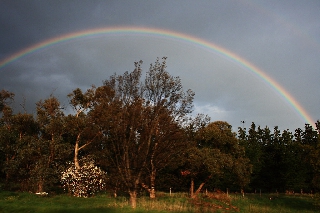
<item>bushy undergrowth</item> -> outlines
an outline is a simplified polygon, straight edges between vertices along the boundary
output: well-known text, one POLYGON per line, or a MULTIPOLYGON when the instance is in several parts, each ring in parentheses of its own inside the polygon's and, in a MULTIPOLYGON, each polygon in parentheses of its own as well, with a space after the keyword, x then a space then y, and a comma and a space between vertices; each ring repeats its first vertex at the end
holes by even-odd
POLYGON ((65 190, 77 197, 87 197, 91 196, 95 193, 105 188, 106 173, 98 167, 94 165, 94 161, 92 159, 84 158, 80 160, 81 169, 76 168, 73 162, 69 163, 69 167, 62 173, 61 180, 62 185, 65 190))

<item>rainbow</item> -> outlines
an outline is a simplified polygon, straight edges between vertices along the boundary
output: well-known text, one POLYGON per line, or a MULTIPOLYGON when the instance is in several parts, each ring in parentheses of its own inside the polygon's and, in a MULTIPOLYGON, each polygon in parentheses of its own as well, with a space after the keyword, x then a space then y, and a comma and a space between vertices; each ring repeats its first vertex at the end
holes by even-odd
POLYGON ((111 27, 109 28, 97 28, 66 34, 43 41, 22 50, 0 61, 0 70, 9 64, 25 56, 34 52, 62 42, 68 41, 73 39, 91 36, 106 36, 126 34, 131 35, 137 35, 159 37, 166 39, 171 39, 190 44, 195 45, 202 48, 226 58, 246 70, 252 73, 261 79, 278 93, 299 115, 305 122, 314 126, 314 120, 294 97, 273 79, 260 69, 251 63, 232 52, 222 47, 215 44, 196 37, 178 32, 161 29, 140 27, 111 27))

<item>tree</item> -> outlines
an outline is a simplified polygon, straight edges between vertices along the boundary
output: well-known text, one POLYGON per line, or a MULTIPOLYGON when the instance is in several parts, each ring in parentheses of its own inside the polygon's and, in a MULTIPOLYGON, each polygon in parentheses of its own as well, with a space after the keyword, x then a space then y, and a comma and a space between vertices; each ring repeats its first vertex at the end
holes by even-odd
POLYGON ((86 197, 93 194, 104 187, 105 173, 101 169, 94 165, 94 159, 91 159, 90 153, 86 153, 85 149, 97 142, 101 139, 102 131, 90 112, 92 110, 94 103, 93 97, 96 92, 96 87, 94 85, 84 93, 78 88, 68 95, 71 105, 75 111, 75 115, 68 115, 66 119, 66 124, 65 126, 67 138, 74 143, 74 155, 73 162, 69 164, 66 170, 62 173, 61 182, 64 188, 66 189, 75 196, 80 197, 86 197))
POLYGON ((303 132, 301 134, 301 148, 303 155, 302 161, 304 165, 306 172, 306 176, 305 181, 308 185, 310 190, 320 190, 320 179, 319 170, 320 172, 319 165, 319 155, 320 151, 319 150, 320 146, 319 133, 320 122, 318 121, 314 124, 316 124, 316 129, 312 129, 314 128, 310 125, 305 123, 305 128, 303 132))
POLYGON ((37 147, 39 157, 35 161, 36 167, 32 170, 33 174, 33 178, 37 185, 37 192, 43 192, 45 187, 47 188, 51 185, 58 183, 60 179, 60 175, 63 169, 63 163, 67 160, 70 155, 71 146, 64 140, 63 136, 66 132, 65 127, 65 116, 62 110, 61 104, 57 98, 51 95, 50 97, 44 100, 40 100, 40 101, 36 103, 37 109, 37 123, 39 126, 39 132, 37 140, 37 147))
POLYGON ((30 152, 33 152, 33 146, 34 138, 38 132, 36 123, 32 115, 24 113, 24 114, 19 113, 15 115, 5 116, 5 122, 1 129, 1 149, 4 153, 5 159, 3 170, 4 174, 5 172, 7 187, 11 183, 16 183, 14 187, 24 190, 29 190, 28 186, 30 174, 29 169, 31 165, 29 159, 32 159, 34 155, 30 152))
POLYGON ((250 189, 255 189, 259 188, 270 192, 279 191, 290 191, 304 189, 310 189, 313 187, 311 183, 315 173, 312 167, 311 158, 317 154, 313 155, 317 142, 317 132, 312 129, 310 125, 306 125, 305 130, 299 129, 301 128, 296 129, 294 135, 289 130, 285 130, 281 132, 276 125, 272 134, 268 126, 263 129, 259 126, 258 129, 253 122, 248 135, 239 127, 239 136, 240 144, 245 147, 246 153, 253 165, 253 172, 251 178, 250 189))
POLYGON ((9 104, 13 100, 14 94, 4 90, 0 91, 0 102, 2 114, 0 130, 0 148, 3 153, 4 160, 2 170, 5 174, 6 184, 8 188, 18 188, 21 190, 32 190, 33 186, 30 179, 32 164, 35 156, 34 154, 37 149, 33 146, 37 138, 39 131, 38 126, 32 114, 23 113, 13 114, 13 111, 9 104))
POLYGON ((0 93, 0 112, 1 116, 0 121, 0 150, 1 162, 0 167, 1 165, 1 171, 4 176, 6 185, 8 185, 11 173, 9 169, 8 168, 9 163, 10 165, 10 161, 14 160, 14 159, 16 155, 16 145, 15 145, 17 140, 16 138, 17 136, 14 131, 12 125, 12 121, 13 111, 11 107, 10 106, 10 102, 13 101, 14 95, 14 94, 9 92, 5 90, 1 90, 0 93))
POLYGON ((306 188, 305 181, 305 177, 306 167, 303 162, 303 152, 301 148, 301 144, 294 140, 294 135, 290 132, 288 130, 284 130, 282 133, 281 138, 282 143, 285 145, 283 155, 283 172, 282 170, 283 175, 282 179, 284 180, 284 186, 286 191, 296 191, 301 189, 306 188))
POLYGON ((186 122, 186 115, 192 112, 192 103, 194 94, 191 90, 187 90, 187 94, 183 91, 180 78, 171 76, 166 70, 166 59, 165 57, 161 63, 158 59, 155 64, 151 64, 148 72, 147 73, 143 87, 144 90, 143 95, 144 100, 146 100, 145 105, 147 118, 150 122, 146 125, 149 127, 148 135, 149 135, 152 148, 148 165, 148 168, 150 176, 150 186, 148 189, 151 198, 155 198, 155 183, 156 173, 170 163, 174 156, 176 154, 185 147, 185 138, 183 137, 182 124, 186 122), (169 150, 175 150, 173 151, 167 151, 169 150))
POLYGON ((210 181, 217 186, 222 178, 225 183, 228 183, 224 178, 228 177, 229 180, 229 184, 235 184, 240 186, 242 190, 244 186, 249 183, 250 179, 249 178, 251 170, 251 166, 249 163, 249 159, 245 157, 244 148, 239 145, 238 140, 235 133, 232 132, 232 127, 227 122, 219 121, 211 123, 199 132, 197 138, 195 146, 190 149, 187 154, 186 168, 191 177, 191 196, 195 197, 206 183, 210 181), (194 194, 193 193, 194 179, 198 179, 202 182, 194 194))
POLYGON ((26 113, 19 113, 10 115, 6 120, 1 139, 6 158, 4 171, 6 172, 6 179, 12 183, 20 183, 18 187, 22 190, 41 192, 58 182, 60 173, 59 168, 65 157, 66 149, 61 136, 63 132, 63 114, 59 108, 60 104, 57 99, 51 96, 50 98, 37 103, 37 116, 35 119, 34 115, 26 113))
POLYGON ((14 97, 14 93, 12 93, 6 90, 1 90, 0 93, 0 112, 4 113, 3 112, 7 107, 7 109, 10 108, 9 106, 11 102, 12 102, 14 97))
POLYGON ((68 115, 66 122, 66 126, 69 136, 75 141, 74 150, 74 165, 78 171, 80 170, 79 157, 79 152, 95 141, 101 134, 101 132, 88 113, 93 106, 93 102, 92 97, 95 91, 94 85, 91 89, 89 89, 84 93, 78 88, 68 95, 70 99, 70 103, 73 108, 77 113, 74 115, 68 115))
POLYGON ((316 127, 317 140, 316 145, 315 143, 314 148, 311 153, 310 156, 310 163, 312 167, 313 171, 312 187, 316 190, 319 191, 320 189, 320 161, 319 157, 320 153, 320 122, 318 119, 316 123, 316 127))
POLYGON ((11 153, 13 147, 9 147, 11 146, 9 145, 15 141, 14 137, 11 133, 12 133, 12 121, 13 111, 11 107, 10 106, 11 103, 14 99, 14 94, 10 92, 5 90, 1 90, 0 93, 0 116, 1 114, 0 123, 0 132, 1 130, 0 138, 0 143, 1 147, 0 151, 4 152, 1 156, 5 157, 4 161, 8 162, 10 158, 11 158, 9 153, 11 153))
MULTIPOLYGON (((285 191, 286 179, 285 181, 286 166, 285 157, 287 146, 287 141, 282 140, 287 137, 282 138, 281 133, 277 126, 275 126, 272 134, 270 140, 271 141, 264 146, 264 157, 263 155, 264 163, 262 173, 264 178, 265 186, 269 191, 285 191)), ((286 133, 282 134, 285 136, 286 133)))
POLYGON ((142 61, 136 62, 134 71, 130 73, 126 72, 122 75, 114 75, 104 82, 104 84, 94 98, 94 108, 90 113, 96 120, 103 133, 103 140, 101 146, 104 147, 100 156, 104 156, 107 160, 110 168, 117 168, 112 170, 117 174, 126 190, 130 195, 130 200, 131 206, 135 208, 137 194, 141 186, 147 188, 151 193, 151 197, 154 197, 154 189, 156 173, 167 165, 172 156, 180 152, 183 143, 181 131, 183 122, 186 121, 186 116, 191 112, 194 93, 190 90, 184 93, 180 78, 171 76, 166 70, 166 61, 164 57, 162 63, 158 59, 155 63, 151 65, 144 80, 141 80, 141 70, 142 61), (150 187, 145 184, 147 179, 149 179, 150 187), (103 116, 103 120, 99 119, 103 116))

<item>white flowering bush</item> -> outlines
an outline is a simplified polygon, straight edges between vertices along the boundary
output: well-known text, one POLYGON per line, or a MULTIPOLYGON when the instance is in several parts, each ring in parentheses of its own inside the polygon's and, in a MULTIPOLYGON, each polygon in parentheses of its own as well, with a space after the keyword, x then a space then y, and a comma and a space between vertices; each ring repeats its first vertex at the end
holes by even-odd
POLYGON ((67 191, 75 196, 80 197, 88 197, 94 195, 94 193, 101 190, 105 188, 106 173, 98 167, 94 165, 94 161, 90 159, 84 158, 79 161, 81 169, 76 169, 76 168, 73 162, 69 162, 69 167, 63 173, 62 171, 61 182, 65 191, 67 191))

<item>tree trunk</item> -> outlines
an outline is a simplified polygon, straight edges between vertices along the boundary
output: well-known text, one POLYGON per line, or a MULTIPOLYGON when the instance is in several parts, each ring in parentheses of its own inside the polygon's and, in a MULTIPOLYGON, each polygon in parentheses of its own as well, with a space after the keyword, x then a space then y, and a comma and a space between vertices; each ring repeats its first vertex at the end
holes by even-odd
POLYGON ((204 183, 201 183, 199 187, 196 191, 191 198, 195 198, 201 190, 203 186, 204 186, 206 182, 202 182, 204 183))
MULTIPOLYGON (((156 172, 156 168, 154 164, 154 157, 158 144, 159 143, 155 142, 152 153, 150 162, 151 166, 150 183, 151 188, 148 190, 150 194, 150 198, 153 199, 156 197, 155 190, 155 186, 156 172)), ((158 132, 156 128, 156 135, 158 135, 158 132)), ((149 143, 150 145, 150 142, 149 143)))
POLYGON ((191 182, 190 191, 190 197, 192 198, 194 194, 194 180, 195 179, 191 178, 191 182))
POLYGON ((55 149, 54 151, 55 148, 54 143, 55 145, 54 135, 52 132, 51 136, 50 149, 50 153, 48 161, 48 168, 49 166, 54 159, 54 153, 55 149))
POLYGON ((37 192, 43 192, 44 181, 42 177, 41 177, 38 182, 38 188, 37 192))
POLYGON ((150 192, 150 197, 151 199, 155 199, 156 197, 155 188, 153 187, 151 187, 150 192))
MULTIPOLYGON (((191 198, 195 198, 199 192, 200 192, 202 188, 205 184, 206 182, 207 184, 207 181, 211 178, 211 174, 205 181, 201 183, 199 187, 194 194, 193 191, 191 197, 191 198)), ((194 188, 194 184, 193 182, 193 186, 194 188)))
POLYGON ((156 170, 153 168, 152 172, 151 170, 150 183, 151 187, 149 191, 150 193, 150 198, 152 199, 156 198, 155 185, 156 174, 156 170))
POLYGON ((79 151, 79 147, 80 133, 79 133, 77 137, 74 151, 74 163, 77 170, 80 170, 80 166, 78 157, 79 151))
MULTIPOLYGON (((4 172, 6 173, 6 178, 5 181, 6 179, 6 184, 10 182, 9 181, 10 176, 8 171, 4 172)), ((9 158, 7 154, 6 159, 6 164, 9 165, 10 165, 9 162, 9 158)))
POLYGON ((129 199, 131 207, 135 209, 137 205, 137 192, 135 189, 134 191, 130 191, 129 193, 130 197, 130 201, 129 199))

